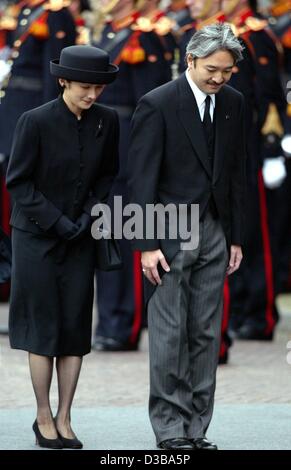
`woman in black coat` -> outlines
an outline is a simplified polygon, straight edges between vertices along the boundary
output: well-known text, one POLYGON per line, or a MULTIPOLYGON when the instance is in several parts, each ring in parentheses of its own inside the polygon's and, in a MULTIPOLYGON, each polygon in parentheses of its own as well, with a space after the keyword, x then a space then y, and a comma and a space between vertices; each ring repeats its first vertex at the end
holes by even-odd
POLYGON ((83 445, 75 436, 70 423, 70 411, 84 355, 90 352, 95 260, 95 242, 90 233, 91 208, 98 202, 106 201, 113 180, 118 170, 118 119, 115 111, 95 103, 106 85, 116 78, 118 67, 109 63, 109 56, 102 50, 88 46, 71 46, 62 50, 60 61, 51 61, 51 73, 59 79, 63 94, 57 99, 23 114, 17 124, 7 175, 7 185, 14 203, 11 219, 12 231, 12 281, 9 326, 9 331, 11 347, 28 351, 31 376, 37 403, 37 418, 33 427, 38 442, 41 446, 59 448, 64 447, 79 448, 83 445), (58 376, 59 404, 57 414, 53 420, 49 399, 54 357, 58 376))

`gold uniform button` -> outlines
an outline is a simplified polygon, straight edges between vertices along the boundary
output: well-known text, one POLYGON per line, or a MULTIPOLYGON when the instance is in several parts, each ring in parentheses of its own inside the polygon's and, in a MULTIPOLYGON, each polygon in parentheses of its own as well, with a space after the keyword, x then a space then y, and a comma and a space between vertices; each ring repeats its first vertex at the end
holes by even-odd
POLYGON ((23 13, 26 17, 27 16, 31 13, 31 9, 27 8, 26 7, 23 11, 23 13))
POLYGON ((169 52, 165 52, 164 55, 165 60, 169 61, 172 60, 173 56, 173 55, 172 53, 168 51, 169 52))
POLYGON ((148 56, 148 61, 152 63, 153 63, 157 62, 158 58, 156 55, 152 54, 148 56))
POLYGON ((28 20, 27 19, 23 19, 20 21, 20 25, 23 26, 25 26, 28 22, 28 20))
POLYGON ((63 39, 66 35, 65 31, 59 30, 61 31, 56 32, 56 35, 55 33, 56 38, 61 39, 63 39))
POLYGON ((267 57, 263 56, 262 56, 258 58, 259 63, 262 65, 267 65, 269 63, 269 59, 267 57))
POLYGON ((111 32, 107 34, 107 38, 109 39, 113 39, 115 37, 115 33, 111 32))

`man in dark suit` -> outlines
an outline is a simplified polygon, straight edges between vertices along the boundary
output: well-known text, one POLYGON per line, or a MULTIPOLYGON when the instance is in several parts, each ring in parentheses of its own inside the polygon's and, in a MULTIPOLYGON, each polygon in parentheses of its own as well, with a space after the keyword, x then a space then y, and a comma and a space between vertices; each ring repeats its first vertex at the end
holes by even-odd
POLYGON ((128 171, 128 181, 132 202, 140 205, 145 211, 149 204, 185 204, 190 208, 191 204, 199 204, 199 243, 196 249, 181 249, 179 238, 144 238, 134 240, 134 248, 142 252, 141 262, 145 278, 147 300, 150 349, 150 392, 149 411, 158 446, 164 449, 217 449, 216 445, 208 441, 205 435, 212 416, 219 345, 223 286, 226 273, 230 274, 237 270, 242 259, 243 213, 245 176, 244 100, 242 94, 224 84, 230 79, 234 64, 242 58, 242 47, 228 25, 217 23, 197 31, 187 46, 187 71, 178 79, 150 92, 141 99, 134 116, 128 171))

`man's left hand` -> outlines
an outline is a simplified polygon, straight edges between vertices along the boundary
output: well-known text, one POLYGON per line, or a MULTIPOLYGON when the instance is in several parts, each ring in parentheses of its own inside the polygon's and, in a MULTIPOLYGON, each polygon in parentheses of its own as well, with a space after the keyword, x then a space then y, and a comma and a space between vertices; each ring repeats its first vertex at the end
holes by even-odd
POLYGON ((227 268, 227 274, 230 275, 239 269, 239 267, 241 263, 243 257, 242 252, 241 246, 235 245, 231 245, 230 253, 230 257, 229 264, 227 268))

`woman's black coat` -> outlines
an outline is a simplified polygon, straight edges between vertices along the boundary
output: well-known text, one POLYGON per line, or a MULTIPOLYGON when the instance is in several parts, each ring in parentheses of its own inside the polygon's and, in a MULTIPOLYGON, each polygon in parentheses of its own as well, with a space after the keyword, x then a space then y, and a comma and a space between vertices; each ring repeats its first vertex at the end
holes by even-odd
POLYGON ((85 113, 81 121, 67 108, 62 97, 23 114, 17 124, 13 146, 7 174, 7 186, 14 202, 11 219, 12 227, 35 233, 47 232, 51 228, 63 213, 74 221, 84 211, 91 215, 91 208, 98 202, 106 200, 113 180, 117 172, 118 121, 117 114, 109 108, 96 104, 85 113))
POLYGON ((23 114, 17 125, 7 176, 7 186, 12 196, 13 206, 11 219, 12 231, 12 281, 9 326, 10 342, 12 347, 27 350, 36 354, 52 356, 65 355, 84 355, 90 351, 93 296, 94 291, 95 243, 89 231, 79 240, 71 242, 57 237, 54 225, 64 215, 74 222, 85 212, 89 215, 94 204, 106 201, 113 180, 118 170, 118 142, 119 126, 116 112, 106 107, 96 104, 84 113, 80 122, 67 107, 62 97, 23 114))

